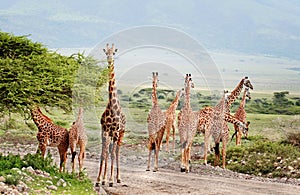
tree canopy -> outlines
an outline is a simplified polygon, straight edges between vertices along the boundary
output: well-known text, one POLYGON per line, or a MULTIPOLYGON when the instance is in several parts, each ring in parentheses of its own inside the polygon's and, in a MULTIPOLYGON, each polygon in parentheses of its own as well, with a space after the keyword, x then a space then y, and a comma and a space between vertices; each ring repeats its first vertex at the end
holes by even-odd
MULTIPOLYGON (((106 82, 105 69, 96 65, 96 61, 81 54, 69 56, 63 56, 55 52, 51 52, 40 43, 34 43, 25 36, 16 36, 4 32, 0 32, 0 70, 1 74, 0 81, 0 113, 5 114, 15 112, 24 113, 33 105, 59 107, 69 112, 72 107, 72 95, 76 94, 75 99, 80 99, 80 102, 90 102, 90 93, 88 88, 93 87, 98 87, 102 85, 106 82), (93 73, 93 77, 87 76, 84 82, 78 80, 78 71, 82 64, 85 67, 92 67, 93 73), (76 86, 75 82, 82 83, 80 91, 77 84, 76 86), (72 91, 77 88, 76 93, 72 91), (87 95, 79 94, 81 92, 87 95), (94 81, 97 78, 97 82, 94 81), (93 79, 93 81, 88 81, 93 79)), ((83 79, 82 75, 79 77, 83 79)))

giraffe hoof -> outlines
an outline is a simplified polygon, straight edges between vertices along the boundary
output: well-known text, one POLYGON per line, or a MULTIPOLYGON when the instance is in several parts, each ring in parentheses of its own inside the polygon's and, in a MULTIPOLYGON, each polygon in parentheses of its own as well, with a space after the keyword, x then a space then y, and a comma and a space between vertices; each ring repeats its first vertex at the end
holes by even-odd
POLYGON ((186 172, 186 169, 185 168, 181 168, 181 172, 186 172))
POLYGON ((105 185, 105 181, 102 181, 102 185, 105 185))
POLYGON ((150 171, 149 167, 148 169, 147 167, 146 171, 150 171))
POLYGON ((96 182, 95 187, 99 187, 100 186, 99 182, 96 182))
POLYGON ((158 170, 158 168, 154 168, 153 171, 153 172, 157 172, 158 170))
POLYGON ((113 187, 113 182, 110 182, 109 185, 109 187, 113 187))
POLYGON ((121 183, 121 179, 117 179, 117 183, 121 183))

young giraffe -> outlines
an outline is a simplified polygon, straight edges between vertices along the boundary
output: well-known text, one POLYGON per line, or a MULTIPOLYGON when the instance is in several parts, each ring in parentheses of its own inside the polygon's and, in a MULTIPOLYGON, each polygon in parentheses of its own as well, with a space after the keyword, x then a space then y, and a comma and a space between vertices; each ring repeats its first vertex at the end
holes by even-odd
POLYGON ((198 117, 197 112, 193 111, 190 105, 190 87, 194 88, 194 85, 192 81, 191 74, 186 74, 185 81, 185 103, 178 115, 178 128, 180 137, 181 147, 181 172, 185 172, 188 173, 189 171, 190 149, 191 150, 193 139, 195 135, 197 128, 197 121, 198 117))
POLYGON ((108 156, 110 152, 111 158, 111 169, 109 181, 109 186, 112 187, 114 182, 113 175, 114 177, 114 160, 116 160, 117 172, 116 177, 117 183, 121 183, 119 163, 120 153, 120 148, 125 131, 125 125, 126 121, 125 116, 122 112, 120 103, 118 99, 117 92, 115 77, 114 68, 114 56, 117 51, 112 43, 112 47, 109 47, 109 44, 107 44, 105 49, 103 49, 107 57, 108 66, 109 72, 109 84, 108 88, 109 94, 109 100, 105 110, 102 115, 101 119, 102 133, 101 131, 102 139, 102 150, 101 154, 100 161, 99 173, 97 179, 96 186, 99 186, 100 181, 102 180, 102 185, 105 185, 107 172, 108 156), (103 164, 104 168, 103 178, 101 178, 102 174, 103 164))
MULTIPOLYGON (((235 113, 234 116, 238 119, 243 122, 246 122, 246 113, 245 108, 246 98, 247 96, 250 100, 251 98, 250 92, 248 87, 247 86, 244 90, 243 96, 239 107, 235 113)), ((240 126, 234 125, 235 132, 232 136, 232 140, 235 135, 236 137, 236 145, 241 145, 241 140, 243 132, 244 134, 247 139, 248 133, 248 131, 244 131, 244 133, 241 128, 238 127, 240 126)), ((250 124, 249 120, 248 122, 247 121, 248 125, 250 124)))
POLYGON ((88 139, 84 128, 83 119, 83 109, 81 106, 79 109, 77 120, 74 122, 73 123, 69 131, 69 141, 72 157, 72 170, 73 174, 75 170, 75 165, 76 147, 79 146, 80 148, 80 152, 78 157, 79 169, 79 175, 82 171, 84 158, 85 158, 85 150, 88 139))
POLYGON ((69 135, 68 130, 55 124, 54 124, 50 118, 43 114, 39 107, 35 107, 31 109, 31 115, 34 122, 38 128, 37 139, 39 142, 38 151, 41 151, 43 158, 46 154, 46 150, 47 146, 53 147, 57 147, 59 152, 60 158, 60 171, 65 170, 66 163, 67 157, 67 152, 69 145, 69 135))
POLYGON ((161 143, 164 133, 165 129, 166 117, 164 113, 162 111, 158 104, 158 101, 156 89, 158 84, 158 74, 157 72, 153 72, 152 91, 152 107, 148 115, 147 120, 148 126, 149 140, 148 147, 149 151, 147 167, 146 171, 150 171, 150 167, 151 155, 153 149, 154 151, 154 167, 153 171, 156 172, 158 169, 158 157, 161 143))
POLYGON ((175 152, 175 122, 176 114, 175 112, 179 102, 180 97, 183 95, 183 91, 184 89, 180 90, 178 90, 176 94, 175 98, 169 107, 165 112, 166 118, 166 128, 165 126, 166 132, 166 151, 169 152, 169 139, 171 131, 172 128, 173 146, 172 144, 173 152, 174 154, 175 152))
MULTIPOLYGON (((205 128, 205 135, 204 158, 204 163, 207 164, 207 152, 209 144, 209 138, 212 136, 215 143, 215 160, 214 165, 217 166, 219 162, 220 154, 219 148, 219 144, 222 140, 222 167, 225 168, 226 151, 226 147, 228 142, 229 134, 229 129, 227 125, 227 122, 229 122, 237 125, 247 130, 247 125, 237 119, 233 116, 231 115, 227 112, 226 97, 227 97, 225 93, 224 93, 223 97, 217 105, 211 109, 207 108, 205 110, 206 117, 209 119, 207 126, 205 128)), ((201 116, 201 111, 200 114, 201 116)))

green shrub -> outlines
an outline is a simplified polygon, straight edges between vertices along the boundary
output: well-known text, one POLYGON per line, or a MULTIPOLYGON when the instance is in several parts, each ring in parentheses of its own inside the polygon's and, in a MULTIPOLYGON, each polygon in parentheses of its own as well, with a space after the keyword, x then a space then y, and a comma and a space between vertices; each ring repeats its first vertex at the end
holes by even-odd
MULTIPOLYGON (((271 177, 291 177, 300 178, 300 160, 299 162, 300 151, 295 147, 289 144, 283 144, 280 142, 272 142, 265 139, 263 140, 257 140, 257 137, 252 137, 252 141, 247 144, 243 144, 242 146, 232 146, 228 147, 227 152, 226 161, 227 163, 226 168, 238 172, 248 174, 259 175, 271 177)), ((208 158, 208 162, 212 164, 215 158, 212 153, 208 158)), ((221 166, 221 159, 220 164, 221 166)))

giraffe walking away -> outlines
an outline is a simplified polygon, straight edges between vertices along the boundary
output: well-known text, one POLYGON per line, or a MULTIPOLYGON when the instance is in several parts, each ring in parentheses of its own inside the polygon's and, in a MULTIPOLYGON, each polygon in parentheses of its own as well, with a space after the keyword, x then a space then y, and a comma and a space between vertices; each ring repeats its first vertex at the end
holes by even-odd
POLYGON ((75 165, 76 147, 78 146, 80 147, 80 151, 78 156, 79 170, 79 174, 82 172, 84 159, 85 157, 85 151, 88 139, 86 134, 83 122, 83 109, 84 108, 80 107, 78 112, 78 116, 76 121, 74 122, 73 123, 69 131, 69 140, 70 148, 72 156, 72 171, 74 174, 75 170, 75 165))
POLYGON ((166 118, 166 125, 165 129, 166 133, 166 151, 169 152, 169 139, 171 132, 171 128, 172 130, 172 135, 173 141, 172 145, 173 153, 175 153, 175 124, 176 114, 175 112, 179 102, 180 97, 184 94, 183 93, 184 89, 180 90, 178 90, 176 94, 175 98, 169 107, 165 112, 166 118))
POLYGON ((147 167, 146 171, 150 171, 150 167, 151 155, 152 151, 154 151, 154 167, 153 171, 155 172, 158 171, 158 157, 162 140, 165 131, 166 117, 159 106, 158 102, 157 93, 156 89, 158 84, 158 72, 153 72, 152 75, 153 79, 152 80, 152 107, 147 117, 148 129, 149 138, 148 147, 149 152, 148 157, 147 167))
POLYGON ((125 130, 126 119, 121 107, 118 97, 117 92, 114 69, 114 56, 117 51, 113 43, 111 48, 108 43, 105 50, 103 49, 107 57, 108 66, 109 72, 109 83, 108 87, 109 95, 109 99, 106 108, 101 117, 101 121, 100 121, 102 129, 101 133, 102 139, 102 149, 100 159, 99 173, 97 179, 96 186, 99 186, 99 184, 102 180, 102 185, 106 184, 108 157, 110 153, 111 159, 111 165, 109 182, 109 186, 112 187, 114 182, 114 163, 116 160, 116 177, 117 183, 121 183, 120 170, 120 149, 125 130), (102 170, 103 172, 103 178, 102 175, 102 170))
POLYGON ((46 150, 47 146, 53 147, 57 147, 59 152, 60 158, 60 172, 65 170, 66 163, 67 157, 67 152, 69 145, 69 133, 66 129, 55 124, 50 118, 43 114, 39 107, 36 106, 31 109, 31 115, 34 122, 38 128, 37 139, 39 143, 37 152, 39 152, 39 150, 44 158, 46 154, 46 150))
MULTIPOLYGON (((243 122, 246 122, 246 110, 245 112, 246 96, 249 100, 251 99, 251 95, 248 87, 247 86, 244 90, 243 96, 238 109, 237 110, 234 115, 236 118, 243 122)), ((243 133, 244 134, 246 139, 248 135, 248 131, 243 131, 238 125, 234 125, 235 132, 232 136, 232 140, 235 135, 236 137, 236 145, 241 145, 241 141, 243 133)), ((247 121, 248 125, 250 124, 249 120, 248 122, 247 121)))
POLYGON ((190 105, 190 88, 194 88, 194 83, 193 85, 191 74, 186 74, 185 81, 185 102, 183 107, 180 111, 178 115, 178 129, 180 137, 181 149, 181 172, 185 172, 188 173, 189 171, 190 149, 191 150, 193 139, 195 135, 197 129, 197 125, 198 113, 193 111, 190 105))

